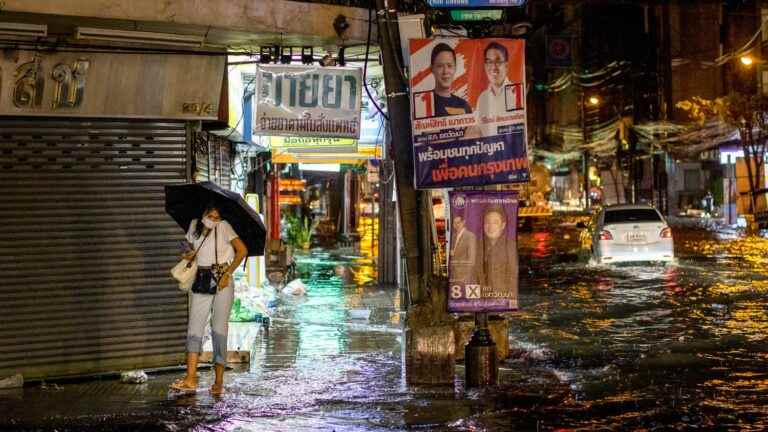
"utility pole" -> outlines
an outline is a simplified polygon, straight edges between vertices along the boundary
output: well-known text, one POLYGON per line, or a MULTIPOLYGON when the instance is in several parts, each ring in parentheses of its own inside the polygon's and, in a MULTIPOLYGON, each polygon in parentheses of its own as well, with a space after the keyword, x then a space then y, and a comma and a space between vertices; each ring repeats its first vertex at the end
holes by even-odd
POLYGON ((584 148, 583 153, 583 179, 584 207, 586 211, 590 208, 589 185, 590 185, 589 178, 589 152, 586 147, 588 143, 588 138, 586 116, 586 99, 584 90, 582 89, 580 107, 581 117, 582 135, 584 148))
POLYGON ((431 272, 424 257, 431 260, 430 256, 424 252, 423 240, 426 228, 420 215, 424 214, 420 209, 422 193, 415 190, 413 183, 414 176, 412 138, 408 87, 402 66, 398 27, 396 20, 397 0, 376 0, 376 10, 379 42, 381 49, 389 120, 388 124, 394 158, 395 177, 405 253, 409 300, 410 304, 421 304, 427 299, 427 277, 431 272))
POLYGON ((411 117, 408 83, 404 72, 398 25, 396 21, 397 0, 376 0, 378 28, 388 106, 388 125, 391 139, 400 222, 405 260, 408 298, 404 340, 406 381, 410 384, 449 384, 455 381, 455 341, 454 324, 446 309, 447 287, 433 279, 431 216, 431 194, 414 189, 414 170, 411 117))

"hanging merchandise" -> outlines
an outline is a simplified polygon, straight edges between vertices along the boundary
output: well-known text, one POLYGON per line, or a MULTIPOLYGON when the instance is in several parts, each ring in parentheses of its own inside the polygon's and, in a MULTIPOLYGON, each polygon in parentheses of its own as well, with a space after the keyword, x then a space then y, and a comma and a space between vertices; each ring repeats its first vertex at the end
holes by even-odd
POLYGON ((411 93, 415 170, 415 183, 417 188, 440 188, 525 182, 529 178, 526 148, 525 70, 524 41, 508 39, 435 38, 431 39, 410 39, 411 93))

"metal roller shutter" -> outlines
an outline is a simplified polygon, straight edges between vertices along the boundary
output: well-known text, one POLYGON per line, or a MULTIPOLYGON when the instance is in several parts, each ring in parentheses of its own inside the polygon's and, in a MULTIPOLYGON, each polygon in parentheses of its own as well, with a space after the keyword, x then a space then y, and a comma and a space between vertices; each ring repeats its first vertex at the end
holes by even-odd
POLYGON ((187 318, 187 297, 174 286, 168 272, 177 260, 181 230, 164 211, 164 185, 186 181, 186 123, 173 121, 72 120, 28 118, 0 118, 0 220, 3 227, 0 236, 0 376, 21 372, 27 377, 61 376, 121 369, 166 365, 183 361, 187 318))

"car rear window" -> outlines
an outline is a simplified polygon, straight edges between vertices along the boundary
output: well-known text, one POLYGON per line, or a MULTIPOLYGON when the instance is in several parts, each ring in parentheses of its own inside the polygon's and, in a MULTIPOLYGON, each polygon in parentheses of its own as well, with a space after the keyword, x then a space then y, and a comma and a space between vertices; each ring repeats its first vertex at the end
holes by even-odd
POLYGON ((604 225, 622 223, 645 222, 659 222, 661 219, 657 211, 653 209, 623 209, 619 210, 610 210, 605 212, 604 225))

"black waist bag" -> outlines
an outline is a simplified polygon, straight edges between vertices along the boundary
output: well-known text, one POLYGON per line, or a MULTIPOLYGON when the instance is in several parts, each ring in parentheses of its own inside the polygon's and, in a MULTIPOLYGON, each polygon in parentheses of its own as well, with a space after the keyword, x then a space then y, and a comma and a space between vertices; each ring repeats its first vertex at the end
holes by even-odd
POLYGON ((202 294, 215 295, 217 291, 217 281, 213 272, 212 269, 198 269, 196 275, 195 280, 191 288, 192 293, 202 294))
POLYGON ((191 289, 192 293, 214 295, 218 292, 218 281, 221 277, 220 273, 225 266, 218 264, 218 255, 217 251, 218 247, 217 234, 217 229, 214 227, 214 240, 215 264, 210 268, 198 268, 196 275, 195 280, 191 289))

